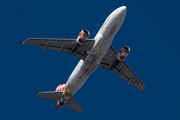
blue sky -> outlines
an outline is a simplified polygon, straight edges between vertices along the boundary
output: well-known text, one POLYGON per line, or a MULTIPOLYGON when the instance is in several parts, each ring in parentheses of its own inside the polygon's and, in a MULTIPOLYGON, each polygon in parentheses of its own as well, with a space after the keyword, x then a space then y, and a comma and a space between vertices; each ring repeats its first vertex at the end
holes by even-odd
POLYGON ((100 1, 93 0, 89 1, 79 0, 80 1, 68 0, 65 1, 55 0, 50 1, 46 0, 0 0, 0 13, 1 53, 1 62, 0 107, 0 120, 6 120, 11 119, 24 120, 41 119, 45 120, 56 119, 67 119, 88 120, 97 119, 146 120, 158 119, 169 120, 180 120, 180 90, 179 86, 180 82, 179 76, 180 60, 180 52, 179 48, 180 42, 179 31, 180 25, 179 23, 180 19, 179 15, 180 11, 178 0, 150 0, 146 1, 142 0, 137 1, 131 0, 116 0, 110 1, 98 0, 100 1), (56 102, 36 97, 37 93, 43 91, 51 91, 55 90, 58 84, 64 84, 75 67, 79 60, 66 53, 59 53, 57 51, 43 50, 36 46, 21 44, 24 40, 30 37, 47 38, 76 38, 81 30, 85 28, 90 31, 90 38, 94 37, 108 15, 115 9, 123 5, 127 6, 127 14, 124 23, 115 37, 112 44, 113 48, 117 51, 124 45, 131 47, 131 52, 125 61, 146 85, 144 94, 134 86, 129 85, 121 78, 117 78, 116 74, 110 71, 107 73, 105 69, 99 68, 92 74, 80 90, 74 96, 83 109, 82 115, 65 106, 56 111, 56 102))

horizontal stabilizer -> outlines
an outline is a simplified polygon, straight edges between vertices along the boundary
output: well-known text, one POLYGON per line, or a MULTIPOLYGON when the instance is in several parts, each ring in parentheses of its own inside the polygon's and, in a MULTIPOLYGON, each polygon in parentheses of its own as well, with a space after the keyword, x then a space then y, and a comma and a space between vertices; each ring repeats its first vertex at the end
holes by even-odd
POLYGON ((69 107, 78 112, 79 113, 83 112, 82 111, 82 109, 74 98, 75 97, 71 97, 65 104, 69 107))
MULTIPOLYGON (((48 92, 39 92, 37 96, 40 97, 52 100, 57 101, 59 101, 61 97, 63 92, 57 92, 52 91, 48 92)), ((74 98, 75 97, 71 97, 65 104, 66 105, 79 113, 83 112, 82 111, 82 109, 74 98)))
POLYGON ((62 92, 56 92, 53 91, 49 92, 39 92, 37 96, 40 97, 52 100, 57 101, 61 98, 62 94, 62 92))

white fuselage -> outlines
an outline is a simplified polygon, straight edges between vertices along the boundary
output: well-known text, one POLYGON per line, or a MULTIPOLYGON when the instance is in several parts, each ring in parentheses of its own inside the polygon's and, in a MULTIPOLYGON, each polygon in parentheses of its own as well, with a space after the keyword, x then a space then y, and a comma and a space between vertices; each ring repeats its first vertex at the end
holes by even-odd
POLYGON ((92 72, 97 68, 105 56, 110 47, 114 37, 122 24, 124 20, 126 13, 126 7, 124 6, 122 6, 113 11, 108 17, 105 21, 103 25, 101 27, 94 39, 95 39, 95 43, 93 47, 87 56, 85 60, 80 60, 76 67, 70 76, 66 84, 66 86, 63 92, 63 94, 60 100, 60 102, 64 102, 63 103, 67 102, 68 99, 74 95, 77 91, 84 83, 92 72))

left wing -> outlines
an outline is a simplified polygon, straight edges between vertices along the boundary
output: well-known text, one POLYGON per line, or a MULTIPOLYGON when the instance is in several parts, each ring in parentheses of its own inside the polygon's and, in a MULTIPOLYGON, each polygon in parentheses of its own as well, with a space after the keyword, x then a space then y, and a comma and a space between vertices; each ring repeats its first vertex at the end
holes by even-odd
POLYGON ((109 50, 104 58, 100 64, 99 67, 106 68, 104 69, 110 70, 114 72, 119 76, 117 77, 121 76, 124 80, 128 82, 128 84, 134 85, 138 88, 144 92, 145 86, 144 84, 138 77, 130 68, 123 60, 122 62, 117 59, 117 52, 111 47, 110 46, 109 50))
POLYGON ((85 43, 83 45, 79 45, 76 43, 76 39, 60 39, 44 38, 30 38, 26 40, 23 43, 39 46, 41 48, 43 48, 43 50, 48 49, 58 51, 59 53, 61 52, 65 52, 77 57, 77 58, 82 59, 84 60, 88 54, 88 50, 89 52, 92 48, 94 44, 94 39, 87 39, 85 43))

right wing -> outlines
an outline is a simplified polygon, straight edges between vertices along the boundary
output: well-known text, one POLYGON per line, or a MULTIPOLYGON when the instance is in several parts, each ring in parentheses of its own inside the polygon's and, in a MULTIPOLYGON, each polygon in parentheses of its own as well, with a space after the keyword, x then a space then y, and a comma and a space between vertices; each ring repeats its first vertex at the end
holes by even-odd
POLYGON ((76 44, 76 39, 60 39, 44 38, 28 38, 28 39, 23 42, 23 43, 39 46, 41 48, 43 48, 43 50, 48 49, 58 51, 59 53, 61 52, 65 52, 77 57, 77 58, 82 59, 84 60, 88 54, 88 50, 89 52, 92 48, 94 44, 94 39, 87 39, 85 43, 83 45, 79 45, 79 47, 77 43, 76 44))
POLYGON ((119 76, 117 77, 121 76, 124 80, 128 82, 128 84, 134 85, 138 88, 144 92, 145 86, 144 84, 139 78, 131 69, 123 60, 122 62, 117 59, 117 55, 118 55, 116 51, 111 47, 110 46, 109 50, 104 58, 100 64, 99 67, 106 68, 104 69, 110 70, 114 72, 119 76))

